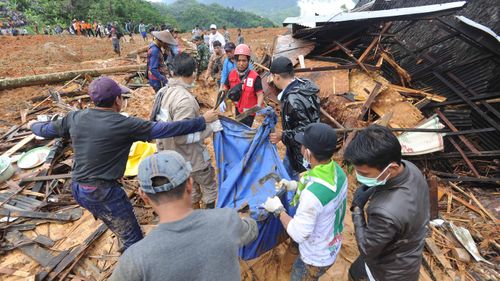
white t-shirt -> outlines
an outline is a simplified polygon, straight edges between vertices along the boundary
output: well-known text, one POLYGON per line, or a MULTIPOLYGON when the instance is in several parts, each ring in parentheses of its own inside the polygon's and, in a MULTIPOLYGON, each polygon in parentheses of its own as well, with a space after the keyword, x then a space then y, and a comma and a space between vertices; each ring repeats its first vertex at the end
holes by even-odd
POLYGON ((302 260, 306 264, 320 267, 332 265, 335 261, 336 257, 340 250, 342 242, 342 238, 341 233, 335 236, 335 231, 334 227, 336 219, 336 213, 337 209, 341 208, 340 204, 345 204, 345 199, 347 195, 347 182, 346 180, 340 192, 337 196, 324 206, 314 194, 306 188, 301 192, 298 207, 295 216, 289 223, 286 230, 293 240, 299 244, 299 249, 302 260))
POLYGON ((210 33, 209 36, 209 47, 210 53, 212 53, 214 52, 213 43, 215 41, 219 41, 221 44, 223 49, 226 43, 224 37, 218 32, 217 32, 214 34, 210 33))

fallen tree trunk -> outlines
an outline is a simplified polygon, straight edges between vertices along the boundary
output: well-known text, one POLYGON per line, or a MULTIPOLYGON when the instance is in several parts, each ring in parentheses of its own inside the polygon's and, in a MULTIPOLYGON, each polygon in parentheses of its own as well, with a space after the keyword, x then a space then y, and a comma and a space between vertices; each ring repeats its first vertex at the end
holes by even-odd
POLYGON ((87 69, 45 74, 21 77, 17 78, 0 79, 0 90, 10 89, 14 88, 45 84, 54 83, 70 80, 79 75, 83 75, 98 76, 106 74, 119 73, 139 71, 144 71, 146 66, 144 63, 140 65, 131 65, 114 67, 99 69, 87 69))
POLYGON ((133 58, 137 55, 148 51, 149 47, 150 46, 146 46, 142 47, 138 49, 128 53, 126 56, 126 57, 130 57, 133 58))

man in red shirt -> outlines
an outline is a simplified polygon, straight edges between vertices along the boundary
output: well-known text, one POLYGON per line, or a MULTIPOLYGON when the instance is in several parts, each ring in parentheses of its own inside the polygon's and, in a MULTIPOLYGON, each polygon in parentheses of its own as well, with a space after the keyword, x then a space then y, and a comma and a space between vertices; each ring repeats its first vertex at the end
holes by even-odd
MULTIPOLYGON (((228 97, 235 102, 235 112, 236 116, 258 105, 262 107, 264 97, 261 79, 257 72, 249 68, 250 62, 250 48, 245 44, 236 45, 235 54, 237 65, 237 67, 230 72, 228 78, 224 83, 224 90, 228 92, 228 97)), ((250 127, 252 126, 256 114, 254 114, 241 120, 240 122, 245 124, 250 127)))

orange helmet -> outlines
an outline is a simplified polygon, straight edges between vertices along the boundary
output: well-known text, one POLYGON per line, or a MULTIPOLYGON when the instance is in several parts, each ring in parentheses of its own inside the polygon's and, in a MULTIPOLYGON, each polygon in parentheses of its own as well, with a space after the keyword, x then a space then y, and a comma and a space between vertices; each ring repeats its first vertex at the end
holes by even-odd
POLYGON ((239 55, 243 55, 250 56, 250 51, 251 53, 249 46, 245 44, 238 44, 240 45, 236 46, 234 55, 236 56, 239 55))

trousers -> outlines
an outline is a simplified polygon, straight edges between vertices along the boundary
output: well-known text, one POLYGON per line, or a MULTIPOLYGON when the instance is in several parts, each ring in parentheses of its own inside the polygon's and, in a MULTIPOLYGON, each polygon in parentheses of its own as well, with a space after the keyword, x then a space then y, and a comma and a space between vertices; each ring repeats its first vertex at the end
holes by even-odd
POLYGON ((83 186, 73 181, 72 186, 72 195, 79 205, 86 209, 97 218, 103 221, 106 226, 123 242, 123 251, 143 238, 143 234, 139 224, 135 216, 132 205, 123 189, 118 185, 110 187, 93 187, 83 186))

